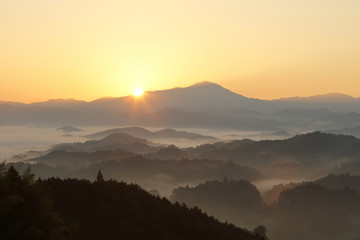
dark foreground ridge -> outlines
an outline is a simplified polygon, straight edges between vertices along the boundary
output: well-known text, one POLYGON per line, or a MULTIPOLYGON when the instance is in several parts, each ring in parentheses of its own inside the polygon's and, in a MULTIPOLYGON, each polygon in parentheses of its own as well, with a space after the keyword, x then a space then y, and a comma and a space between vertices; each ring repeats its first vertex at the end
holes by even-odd
POLYGON ((158 239, 177 240, 188 239, 205 240, 212 239, 260 240, 264 238, 247 230, 236 227, 232 224, 222 223, 214 218, 207 215, 197 208, 189 208, 183 204, 172 204, 166 199, 151 195, 137 185, 118 182, 112 180, 104 181, 100 173, 95 183, 87 180, 50 178, 46 180, 40 180, 34 181, 34 175, 30 173, 29 169, 20 174, 12 167, 6 169, 3 163, 0 167, 0 239, 76 239, 83 240, 135 239, 158 239))

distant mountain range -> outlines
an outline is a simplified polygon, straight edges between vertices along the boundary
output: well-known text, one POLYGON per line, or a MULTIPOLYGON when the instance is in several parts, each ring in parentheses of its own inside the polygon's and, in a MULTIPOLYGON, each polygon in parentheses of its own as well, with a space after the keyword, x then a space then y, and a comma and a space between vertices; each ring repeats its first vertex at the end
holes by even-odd
POLYGON ((336 130, 332 130, 326 132, 330 133, 335 134, 350 135, 360 138, 360 125, 359 127, 347 128, 336 130))
POLYGON ((283 140, 267 140, 255 141, 247 139, 198 145, 197 147, 179 148, 173 145, 158 145, 143 139, 134 137, 124 133, 114 133, 100 140, 93 140, 82 143, 65 143, 54 146, 36 157, 29 158, 28 162, 37 163, 45 163, 54 166, 65 164, 80 165, 97 163, 112 160, 120 161, 124 159, 140 155, 150 161, 179 161, 185 159, 195 160, 200 159, 223 161, 230 161, 240 165, 258 169, 266 178, 311 178, 325 175, 332 172, 341 173, 349 172, 349 167, 353 166, 350 172, 355 173, 359 172, 360 139, 350 136, 338 135, 316 132, 299 135, 283 140))
MULTIPOLYGON (((281 192, 277 194, 278 200, 274 202, 271 206, 263 203, 267 199, 263 199, 256 187, 247 181, 236 181, 225 179, 222 181, 211 181, 191 187, 187 186, 174 189, 170 199, 174 202, 182 202, 191 206, 196 206, 201 208, 207 213, 220 219, 251 228, 256 224, 261 223, 269 229, 269 239, 290 240, 288 239, 301 240, 306 239, 310 240, 327 239, 358 239, 360 232, 358 225, 360 210, 360 196, 358 191, 359 183, 359 177, 351 177, 347 175, 343 175, 335 176, 333 175, 328 177, 314 182, 284 185, 278 187, 281 192), (346 184, 351 184, 355 188, 347 187, 346 184)), ((277 191, 276 188, 271 191, 277 191)))
POLYGON ((113 133, 99 140, 93 140, 87 141, 83 143, 78 142, 74 143, 66 143, 57 145, 51 148, 50 151, 56 151, 79 152, 93 152, 101 150, 114 150, 121 149, 125 151, 136 153, 145 153, 152 152, 156 151, 160 149, 160 145, 154 147, 154 144, 150 144, 146 139, 137 138, 125 133, 113 133))
MULTIPOLYGON (((331 172, 337 165, 355 164, 359 165, 360 147, 360 139, 351 136, 337 135, 318 132, 314 132, 306 134, 298 135, 289 139, 281 140, 264 140, 260 141, 244 140, 237 140, 229 142, 220 142, 212 144, 206 144, 193 148, 189 148, 184 150, 189 158, 202 158, 222 160, 230 160, 242 165, 254 167, 266 176, 278 178, 310 177, 317 176, 331 172)), ((337 173, 343 173, 345 169, 338 169, 337 173)), ((177 155, 173 154, 173 156, 182 156, 178 152, 177 155)))
POLYGON ((176 139, 201 140, 206 140, 211 141, 218 140, 217 138, 210 136, 206 136, 194 133, 190 133, 185 131, 179 131, 172 129, 164 129, 157 131, 150 131, 144 128, 138 127, 126 127, 122 128, 118 128, 112 129, 84 136, 90 139, 100 139, 115 133, 123 133, 128 134, 135 137, 140 138, 151 140, 156 139, 176 139))
POLYGON ((85 126, 140 126, 170 128, 178 127, 185 128, 236 129, 243 131, 260 131, 277 132, 281 131, 294 132, 301 132, 315 130, 329 130, 358 127, 360 119, 360 99, 342 94, 330 94, 301 98, 300 97, 272 100, 264 100, 248 98, 224 88, 214 83, 203 82, 184 88, 177 88, 166 90, 145 92, 143 96, 139 98, 132 96, 109 98, 103 98, 88 102, 71 99, 64 100, 60 99, 28 104, 7 102, 0 102, 0 125, 20 125, 27 124, 39 126, 54 126, 75 125, 80 127, 85 126))
POLYGON ((67 177, 73 177, 77 176, 89 179, 99 168, 108 176, 115 179, 138 183, 149 188, 153 188, 159 184, 171 188, 181 183, 191 184, 212 179, 220 179, 224 178, 256 180, 262 179, 262 175, 258 171, 253 168, 238 165, 230 161, 207 159, 189 159, 186 152, 172 145, 168 146, 157 146, 144 139, 137 138, 124 133, 114 133, 100 140, 93 140, 80 143, 66 143, 57 145, 44 152, 37 157, 33 157, 23 162, 17 162, 15 166, 31 166, 32 170, 40 177, 48 177, 52 176, 67 177))

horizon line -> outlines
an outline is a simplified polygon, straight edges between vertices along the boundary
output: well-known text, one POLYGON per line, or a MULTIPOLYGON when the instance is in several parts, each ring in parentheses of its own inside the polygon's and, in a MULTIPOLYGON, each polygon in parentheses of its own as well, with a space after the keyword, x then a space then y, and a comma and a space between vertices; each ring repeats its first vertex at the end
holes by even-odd
MULTIPOLYGON (((206 81, 202 81, 183 87, 174 87, 165 89, 151 90, 145 90, 144 88, 144 93, 149 93, 165 91, 188 88, 193 87, 197 87, 207 85, 216 85, 233 93, 246 98, 260 100, 265 101, 290 100, 301 99, 305 99, 315 97, 321 97, 329 95, 336 95, 354 99, 355 100, 360 98, 360 97, 355 97, 349 94, 344 93, 340 92, 333 92, 321 93, 313 95, 305 96, 292 96, 276 98, 271 99, 259 98, 254 98, 247 96, 242 95, 242 94, 226 88, 221 85, 214 82, 206 81)), ((0 99, 0 103, 10 103, 27 104, 31 104, 42 103, 50 101, 59 101, 61 100, 66 101, 70 101, 85 102, 87 103, 102 99, 108 99, 121 98, 132 97, 132 94, 121 96, 107 96, 96 98, 91 100, 87 100, 79 99, 73 97, 67 98, 53 98, 37 101, 30 102, 12 101, 0 99)))

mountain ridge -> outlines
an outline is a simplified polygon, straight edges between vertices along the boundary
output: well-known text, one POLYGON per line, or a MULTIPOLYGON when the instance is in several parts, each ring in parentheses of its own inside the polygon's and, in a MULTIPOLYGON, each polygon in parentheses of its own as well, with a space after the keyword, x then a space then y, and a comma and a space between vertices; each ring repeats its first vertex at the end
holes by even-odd
POLYGON ((217 140, 217 138, 211 136, 207 136, 195 133, 191 133, 186 131, 180 131, 169 128, 162 129, 157 131, 151 131, 141 127, 137 127, 133 126, 131 127, 115 128, 99 132, 93 134, 85 135, 84 137, 92 139, 97 138, 104 137, 111 134, 116 133, 125 133, 135 137, 148 139, 169 138, 175 138, 192 139, 196 140, 197 139, 217 140))
MULTIPOLYGON (((150 91, 146 91, 145 93, 153 93, 160 92, 177 90, 182 89, 194 88, 205 87, 210 87, 208 86, 224 89, 234 94, 250 99, 255 99, 263 101, 279 101, 292 100, 290 101, 299 100, 322 99, 331 99, 331 97, 336 100, 337 99, 360 100, 360 97, 354 97, 348 94, 335 92, 332 92, 307 96, 295 96, 276 98, 267 100, 258 98, 249 97, 232 91, 216 83, 208 81, 201 81, 203 82, 198 82, 186 87, 177 87, 166 89, 150 91)), ((64 98, 50 99, 42 101, 27 103, 16 101, 12 101, 0 100, 0 104, 19 104, 32 105, 48 103, 69 103, 73 102, 82 103, 89 103, 97 101, 124 98, 130 97, 133 95, 127 95, 123 96, 114 97, 110 96, 93 99, 88 101, 72 98, 64 98)))
MULTIPOLYGON (((0 125, 25 125, 56 126, 63 125, 92 126, 123 126, 140 125, 146 127, 181 128, 234 129, 245 131, 266 131, 276 132, 284 130, 290 132, 294 129, 298 132, 318 130, 324 131, 358 126, 360 107, 359 100, 351 97, 345 97, 347 101, 339 100, 316 100, 320 97, 311 98, 307 101, 277 100, 265 100, 249 98, 231 91, 217 84, 209 82, 201 82, 188 87, 145 92, 143 96, 137 97, 131 95, 123 97, 108 98, 101 98, 89 102, 72 99, 60 99, 28 104, 0 104, 0 125), (282 115, 277 113, 285 109, 299 109, 295 115, 282 115), (318 111, 308 111, 316 109, 327 109, 328 113, 322 111, 319 115, 318 111), (299 111, 305 112, 307 117, 299 116, 299 111)), ((345 95, 337 95, 343 100, 345 95)), ((324 98, 335 95, 331 94, 324 98)))

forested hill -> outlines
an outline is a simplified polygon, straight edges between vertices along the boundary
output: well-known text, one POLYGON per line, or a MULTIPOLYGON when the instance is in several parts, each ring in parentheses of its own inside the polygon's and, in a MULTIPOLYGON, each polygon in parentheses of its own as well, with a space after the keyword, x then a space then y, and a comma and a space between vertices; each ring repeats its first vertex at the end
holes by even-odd
POLYGON ((70 179, 65 180, 54 178, 43 180, 33 181, 33 175, 27 170, 21 175, 11 166, 8 170, 1 164, 0 169, 0 224, 1 228, 0 239, 62 239, 91 240, 134 239, 138 240, 145 239, 155 239, 178 240, 187 239, 206 240, 211 239, 242 240, 260 240, 265 239, 258 235, 230 224, 221 223, 213 217, 209 217, 198 208, 189 208, 178 203, 172 204, 166 199, 151 195, 137 185, 113 181, 104 181, 101 174, 94 183, 86 180, 70 179))

